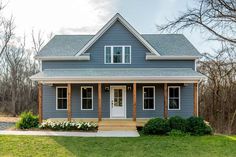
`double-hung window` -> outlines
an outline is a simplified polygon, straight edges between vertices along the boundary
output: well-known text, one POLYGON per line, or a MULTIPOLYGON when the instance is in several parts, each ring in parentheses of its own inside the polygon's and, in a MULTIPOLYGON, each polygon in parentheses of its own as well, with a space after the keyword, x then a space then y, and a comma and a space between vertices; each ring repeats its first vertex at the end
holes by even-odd
POLYGON ((155 110, 155 87, 153 86, 144 86, 143 89, 143 109, 146 110, 155 110))
POLYGON ((130 64, 131 62, 131 46, 105 46, 105 64, 130 64))
POLYGON ((93 110, 93 87, 89 86, 87 87, 81 87, 81 109, 84 110, 93 110))
POLYGON ((168 89, 168 109, 171 110, 180 110, 180 86, 169 86, 168 89))
POLYGON ((67 110, 67 87, 56 87, 56 109, 59 110, 67 110))

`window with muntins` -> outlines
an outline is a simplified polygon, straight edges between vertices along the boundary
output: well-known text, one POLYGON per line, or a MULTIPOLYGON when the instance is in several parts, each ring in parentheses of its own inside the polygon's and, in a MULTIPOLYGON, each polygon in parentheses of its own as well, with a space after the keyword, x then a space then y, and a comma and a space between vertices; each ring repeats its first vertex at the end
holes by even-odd
POLYGON ((58 87, 56 88, 57 92, 56 90, 57 96, 57 110, 66 110, 67 108, 67 87, 58 87))
POLYGON ((179 110, 180 108, 180 86, 170 86, 172 87, 168 87, 168 95, 169 93, 168 98, 168 109, 171 110, 179 110))
POLYGON ((92 110, 93 108, 93 88, 91 87, 81 87, 81 98, 82 110, 92 110))
POLYGON ((130 64, 131 62, 131 46, 105 46, 105 64, 130 64))
POLYGON ((154 110, 155 108, 155 87, 149 87, 145 86, 147 87, 143 87, 143 109, 146 110, 154 110))

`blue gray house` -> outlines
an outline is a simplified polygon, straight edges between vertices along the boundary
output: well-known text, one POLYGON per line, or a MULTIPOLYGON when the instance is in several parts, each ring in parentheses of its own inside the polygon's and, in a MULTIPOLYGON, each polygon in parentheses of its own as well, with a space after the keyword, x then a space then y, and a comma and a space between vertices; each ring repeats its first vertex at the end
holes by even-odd
POLYGON ((44 119, 66 119, 71 120, 75 119, 86 120, 110 121, 119 119, 133 122, 137 122, 154 117, 166 117, 178 115, 178 116, 187 117, 198 114, 198 82, 205 77, 196 71, 196 60, 200 57, 200 53, 194 47, 182 34, 139 34, 119 13, 112 18, 94 35, 55 35, 35 57, 35 58, 41 62, 41 71, 30 78, 39 83, 39 110, 40 122, 44 119))

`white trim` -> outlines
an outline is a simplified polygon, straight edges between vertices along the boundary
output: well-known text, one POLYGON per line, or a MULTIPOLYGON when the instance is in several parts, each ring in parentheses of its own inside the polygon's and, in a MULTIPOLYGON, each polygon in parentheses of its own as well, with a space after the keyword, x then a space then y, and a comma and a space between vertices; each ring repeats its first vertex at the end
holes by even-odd
POLYGON ((131 53, 132 49, 131 51, 131 45, 105 45, 104 48, 104 64, 131 64, 131 53), (114 47, 122 47, 122 62, 120 63, 114 63, 113 60, 114 51, 114 47), (109 47, 111 48, 111 63, 106 63, 106 48, 109 47), (130 48, 130 59, 129 63, 125 63, 125 48, 128 47, 130 48))
POLYGON ((168 110, 181 110, 181 87, 179 86, 168 86, 168 110), (170 109, 169 106, 169 89, 171 88, 178 88, 179 90, 179 108, 177 109, 170 109))
MULTIPOLYGON (((56 110, 61 110, 61 111, 65 110, 63 111, 68 110, 68 103, 66 109, 58 109, 58 88, 66 88, 66 90, 68 90, 67 86, 56 86, 56 110)), ((67 95, 66 97, 66 101, 68 99, 67 95)))
POLYGON ((124 85, 114 85, 110 86, 110 99, 109 97, 110 101, 109 99, 110 106, 109 104, 110 108, 110 119, 126 119, 127 117, 127 111, 126 113, 127 107, 126 92, 126 86, 124 85), (122 93, 124 89, 124 97, 123 95, 124 99, 124 105, 123 103, 124 107, 124 112, 125 116, 123 117, 112 117, 112 107, 111 98, 112 92, 111 94, 112 90, 111 89, 114 88, 118 88, 122 89, 122 93))
POLYGON ((150 52, 157 55, 158 56, 160 56, 160 54, 144 39, 129 23, 118 13, 110 19, 97 33, 94 37, 90 40, 89 41, 75 56, 79 56, 83 54, 105 33, 118 19, 135 37, 150 51, 150 52))
POLYGON ((86 110, 84 111, 89 110, 93 110, 93 86, 81 86, 81 97, 80 95, 81 99, 81 110, 86 110), (92 89, 91 93, 92 91, 92 108, 90 109, 83 109, 83 103, 82 105, 83 100, 82 102, 83 99, 82 94, 82 89, 85 88, 91 88, 92 89))
POLYGON ((197 59, 194 60, 195 65, 195 69, 193 70, 197 71, 197 59))
POLYGON ((143 86, 142 96, 143 102, 143 110, 155 110, 155 96, 156 98, 155 93, 155 86, 143 86), (154 108, 152 109, 144 109, 144 89, 146 88, 153 88, 154 94, 153 92, 153 97, 154 103, 153 101, 154 105, 154 108))
POLYGON ((200 56, 158 56, 151 54, 146 54, 146 60, 194 60, 200 58, 200 56))
POLYGON ((71 81, 108 81, 122 81, 120 80, 129 81, 137 80, 140 81, 179 81, 177 80, 184 81, 197 81, 202 79, 206 77, 200 76, 162 76, 124 76, 84 76, 86 77, 80 76, 73 76, 67 77, 69 76, 63 77, 65 76, 61 76, 59 77, 49 77, 51 78, 45 77, 30 77, 30 79, 37 81, 48 81, 53 80, 58 81, 62 80, 71 81))
POLYGON ((87 55, 75 56, 35 56, 34 58, 38 60, 45 60, 43 61, 52 60, 83 60, 87 61, 90 60, 90 54, 85 54, 87 55))
POLYGON ((39 68, 41 73, 43 70, 42 65, 42 61, 40 59, 39 62, 38 61, 39 64, 39 68))
MULTIPOLYGON (((106 83, 115 83, 119 84, 128 83, 134 83, 134 81, 135 80, 108 80, 110 79, 102 80, 68 80, 64 79, 66 80, 41 80, 37 81, 40 83, 47 84, 60 84, 69 83, 74 84, 78 83, 83 84, 106 83)), ((195 83, 198 81, 196 80, 136 80, 135 82, 138 83, 195 83)))

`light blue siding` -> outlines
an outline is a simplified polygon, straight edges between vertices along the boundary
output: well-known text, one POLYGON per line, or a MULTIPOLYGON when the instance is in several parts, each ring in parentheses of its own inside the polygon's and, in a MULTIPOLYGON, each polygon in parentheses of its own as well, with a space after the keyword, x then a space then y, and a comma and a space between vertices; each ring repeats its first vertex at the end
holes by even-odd
POLYGON ((93 46, 88 49, 86 53, 90 53, 91 57, 90 61, 43 61, 42 65, 42 69, 56 69, 91 68, 123 68, 127 67, 132 68, 193 68, 193 70, 195 65, 194 60, 180 60, 174 61, 169 60, 147 61, 145 58, 146 53, 149 52, 143 44, 138 41, 120 22, 116 22, 107 32, 105 32, 103 36, 99 39, 97 41, 93 46), (131 64, 104 64, 104 46, 106 45, 131 45, 131 51, 132 49, 131 56, 131 64))
MULTIPOLYGON (((137 118, 146 118, 159 117, 163 117, 164 105, 163 84, 137 84, 137 118), (143 110, 143 86, 155 86, 155 110, 143 110)), ((98 114, 97 101, 98 101, 97 94, 97 84, 86 84, 83 86, 93 86, 93 110, 81 110, 81 85, 72 85, 72 118, 97 118, 98 114)), ((51 86, 43 85, 43 119, 52 118, 67 118, 67 110, 56 110, 56 86, 51 86)), ((189 84, 188 86, 181 86, 181 110, 168 111, 169 116, 173 116, 176 115, 184 117, 188 117, 193 115, 193 85, 189 84)), ((115 84, 102 84, 102 118, 110 118, 110 91, 105 91, 105 86, 115 86, 115 84)), ((126 110, 127 118, 132 118, 133 107, 132 90, 126 90, 126 110)), ((126 87, 132 87, 132 84, 126 84, 126 87)), ((123 84, 118 84, 121 85, 123 84)))

